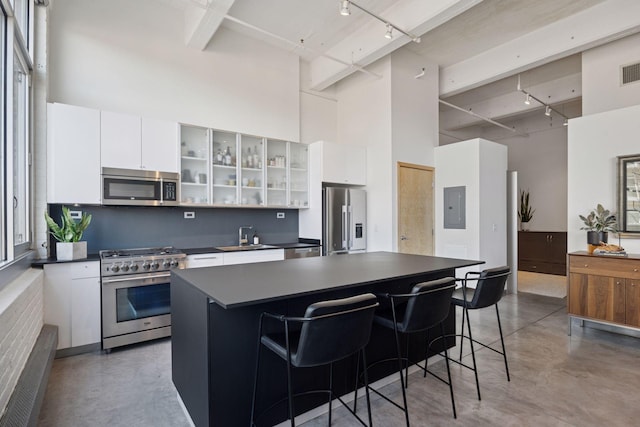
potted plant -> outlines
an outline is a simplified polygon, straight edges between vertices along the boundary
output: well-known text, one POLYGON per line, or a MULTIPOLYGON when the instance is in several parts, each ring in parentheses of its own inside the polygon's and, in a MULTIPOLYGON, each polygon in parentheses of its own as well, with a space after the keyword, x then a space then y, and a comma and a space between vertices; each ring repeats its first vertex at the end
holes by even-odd
POLYGON ((45 219, 51 235, 58 241, 56 244, 56 253, 57 259, 66 261, 77 259, 82 259, 87 257, 87 248, 86 241, 80 241, 83 233, 90 223, 92 218, 90 214, 84 213, 79 221, 73 219, 68 208, 63 206, 62 209, 61 224, 59 225, 52 219, 45 210, 45 219))
POLYGON ((518 216, 521 222, 521 231, 528 231, 528 223, 530 222, 535 211, 531 206, 529 202, 529 192, 521 190, 520 195, 520 208, 518 214, 518 216))
POLYGON ((594 211, 593 209, 587 216, 579 215, 579 218, 583 221, 584 225, 580 230, 587 230, 587 244, 597 246, 608 241, 608 232, 617 232, 617 217, 599 203, 594 211))

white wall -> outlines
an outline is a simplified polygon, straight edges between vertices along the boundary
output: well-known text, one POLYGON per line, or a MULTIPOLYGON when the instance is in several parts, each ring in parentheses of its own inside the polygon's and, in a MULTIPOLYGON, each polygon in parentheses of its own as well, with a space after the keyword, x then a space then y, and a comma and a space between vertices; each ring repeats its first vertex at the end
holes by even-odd
POLYGON ((438 147, 435 150, 436 180, 435 191, 435 255, 439 256, 482 260, 486 262, 481 269, 507 265, 506 214, 507 205, 506 198, 507 146, 481 139, 474 139, 438 147), (465 229, 445 229, 443 225, 443 216, 444 202, 443 197, 444 187, 466 186, 466 206, 465 229))
POLYGON ((316 141, 337 141, 337 100, 309 93, 300 92, 300 142, 311 144, 316 141))
POLYGON ((636 34, 614 42, 586 51, 582 53, 582 85, 583 115, 588 115, 635 105, 640 103, 640 82, 621 86, 620 66, 627 65, 640 62, 640 34, 636 34))
POLYGON ((165 3, 152 0, 118 0, 102 1, 66 0, 52 2, 50 9, 49 42, 49 101, 179 121, 186 123, 294 141, 298 141, 300 136, 299 60, 296 55, 244 36, 221 28, 204 51, 185 47, 183 19, 178 10, 165 3))
POLYGON ((405 49, 401 49, 391 54, 391 110, 392 180, 392 195, 391 200, 393 216, 392 221, 392 250, 397 251, 397 223, 398 219, 397 206, 397 162, 403 162, 428 166, 434 166, 434 148, 438 146, 439 112, 439 73, 438 66, 430 63, 423 58, 405 49), (418 79, 414 78, 424 69, 425 75, 418 79))
MULTIPOLYGON (((640 105, 591 115, 571 120, 569 124, 568 143, 568 200, 567 198, 568 251, 586 250, 586 232, 579 229, 583 224, 578 217, 579 213, 585 215, 599 203, 608 209, 616 211, 616 157, 622 155, 636 154, 640 153, 638 138, 640 134, 640 105)), ((620 243, 630 253, 640 253, 640 239, 625 239, 620 243)))
POLYGON ((390 250, 393 246, 392 185, 391 114, 391 91, 390 76, 391 62, 388 56, 367 67, 370 71, 382 75, 380 79, 367 74, 357 73, 336 84, 338 143, 367 146, 367 206, 368 232, 367 251, 390 250))
POLYGON ((518 172, 518 188, 530 192, 530 202, 535 211, 529 226, 532 231, 567 231, 567 127, 561 126, 544 131, 532 133, 525 137, 513 137, 499 141, 508 147, 508 168, 518 172))

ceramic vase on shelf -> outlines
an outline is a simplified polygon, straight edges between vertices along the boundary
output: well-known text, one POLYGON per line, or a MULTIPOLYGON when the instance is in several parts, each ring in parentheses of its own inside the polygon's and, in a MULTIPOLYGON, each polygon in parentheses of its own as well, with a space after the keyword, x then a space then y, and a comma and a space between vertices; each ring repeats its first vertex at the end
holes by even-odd
POLYGON ((529 231, 529 222, 527 221, 521 221, 520 228, 521 231, 529 231))
POLYGON ((588 254, 592 254, 597 247, 602 243, 608 243, 608 232, 588 231, 587 232, 588 254))

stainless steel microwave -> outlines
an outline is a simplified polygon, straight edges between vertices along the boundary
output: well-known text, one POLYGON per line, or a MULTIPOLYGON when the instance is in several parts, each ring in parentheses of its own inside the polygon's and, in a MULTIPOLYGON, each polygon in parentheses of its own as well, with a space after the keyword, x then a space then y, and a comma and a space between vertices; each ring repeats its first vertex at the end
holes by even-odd
POLYGON ((102 205, 165 206, 179 206, 179 174, 168 172, 122 169, 114 168, 102 168, 102 205))

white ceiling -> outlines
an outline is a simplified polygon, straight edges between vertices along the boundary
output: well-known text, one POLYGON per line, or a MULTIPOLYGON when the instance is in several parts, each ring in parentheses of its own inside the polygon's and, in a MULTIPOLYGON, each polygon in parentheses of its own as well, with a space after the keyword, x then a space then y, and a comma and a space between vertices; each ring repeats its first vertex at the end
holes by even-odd
MULTIPOLYGON (((582 94, 573 87, 580 78, 581 59, 576 52, 640 30, 640 19, 608 30, 606 34, 598 35, 601 41, 584 37, 572 45, 557 47, 569 39, 579 38, 583 21, 598 24, 598 13, 624 17, 624 9, 638 0, 360 0, 356 3, 407 32, 421 37, 421 43, 414 43, 396 31, 392 40, 384 39, 385 25, 351 4, 351 16, 340 16, 339 0, 158 0, 179 10, 187 17, 189 9, 204 10, 210 14, 198 24, 205 35, 200 44, 204 50, 209 39, 214 37, 219 25, 294 52, 310 64, 311 75, 321 75, 313 89, 321 90, 396 49, 404 47, 440 66, 441 93, 448 94, 447 101, 468 109, 486 110, 488 117, 518 119, 541 106, 533 106, 524 112, 521 99, 516 91, 517 75, 521 75, 523 85, 561 112, 566 108, 576 114, 575 102, 582 94), (502 51, 503 56, 510 52, 507 46, 522 40, 518 57, 535 50, 535 58, 506 65, 501 69, 485 70, 476 77, 467 66, 502 51), (553 33, 544 42, 533 36, 548 31, 553 33), (500 98, 501 108, 488 108, 493 98, 500 98), (460 84, 460 75, 467 74, 467 82, 460 84), (459 80, 447 88, 442 87, 454 81, 454 75, 459 80), (514 104, 513 108, 506 106, 507 101, 514 104), (579 28, 565 28, 571 24, 579 28), (310 49, 301 48, 301 42, 310 49)), ((443 121, 451 130, 477 125, 478 120, 450 119, 443 121)), ((440 114, 445 116, 451 112, 444 106, 440 114)))

